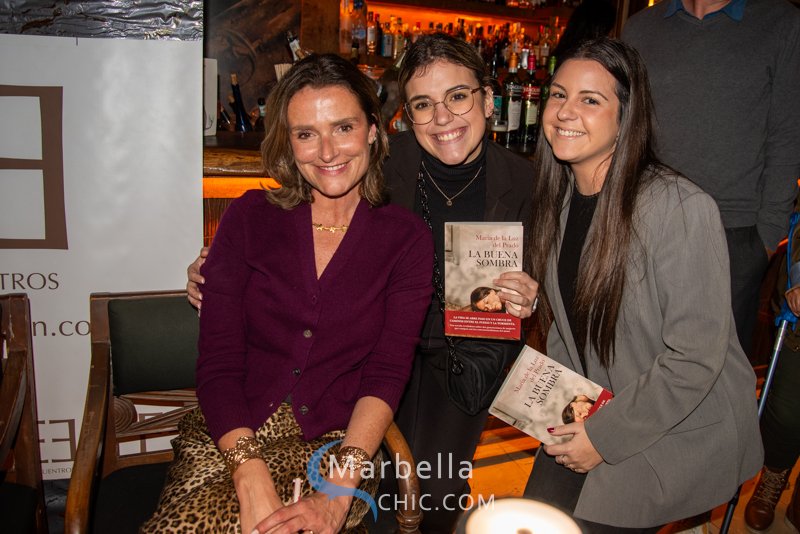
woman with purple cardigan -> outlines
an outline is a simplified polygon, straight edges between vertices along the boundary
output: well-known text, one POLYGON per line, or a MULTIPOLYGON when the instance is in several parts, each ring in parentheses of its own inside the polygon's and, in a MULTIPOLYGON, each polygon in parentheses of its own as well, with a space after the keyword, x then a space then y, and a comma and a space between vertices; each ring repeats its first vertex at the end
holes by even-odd
POLYGON ((282 79, 270 95, 262 153, 265 170, 281 184, 281 189, 249 191, 232 203, 224 215, 202 271, 209 281, 204 286, 197 370, 197 391, 200 408, 182 420, 179 437, 174 440, 175 457, 156 513, 143 527, 144 532, 185 531, 223 532, 330 533, 357 525, 367 510, 363 501, 352 498, 358 488, 374 494, 378 481, 364 468, 377 452, 408 380, 422 322, 431 297, 432 239, 424 221, 407 210, 384 202, 382 163, 389 146, 379 118, 379 104, 370 81, 348 62, 331 54, 302 59, 282 79), (298 500, 291 484, 296 477, 306 481, 306 466, 315 451, 339 439, 336 463, 351 469, 330 469, 327 453, 322 460, 322 482, 345 488, 334 498, 305 485, 298 500))

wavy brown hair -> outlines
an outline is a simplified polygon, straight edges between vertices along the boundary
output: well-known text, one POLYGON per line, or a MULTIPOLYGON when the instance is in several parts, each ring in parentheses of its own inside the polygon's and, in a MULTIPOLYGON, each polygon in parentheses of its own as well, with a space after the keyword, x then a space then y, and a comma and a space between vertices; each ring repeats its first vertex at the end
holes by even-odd
POLYGON ((281 79, 270 94, 266 104, 265 127, 266 135, 261 145, 261 155, 265 172, 282 186, 278 189, 266 190, 267 200, 285 209, 290 209, 303 202, 312 203, 311 187, 298 170, 291 145, 287 113, 289 102, 294 95, 305 87, 317 89, 334 86, 345 87, 356 97, 370 124, 376 127, 376 141, 371 145, 369 165, 365 176, 359 185, 359 194, 373 206, 384 204, 386 196, 381 164, 389 153, 387 135, 380 119, 380 105, 375 84, 351 63, 333 54, 312 54, 295 64, 281 79))
MULTIPOLYGON (((652 178, 654 166, 660 165, 653 153, 653 109, 647 73, 642 59, 633 48, 618 40, 607 38, 586 41, 572 50, 563 58, 562 65, 571 59, 592 60, 603 66, 616 80, 616 95, 619 101, 618 138, 598 201, 579 266, 574 305, 576 324, 575 341, 580 351, 584 352, 587 341, 605 368, 611 365, 614 355, 616 326, 626 281, 626 268, 635 234, 633 217, 639 192, 644 184, 652 178)), ((560 217, 567 201, 566 195, 571 193, 571 172, 567 164, 556 159, 547 140, 541 135, 536 147, 534 159, 538 164, 533 194, 534 203, 528 252, 532 278, 541 282, 546 279, 548 263, 553 255, 557 255, 561 232, 560 217)), ((539 316, 540 327, 545 328, 553 318, 550 304, 545 297, 539 316)))

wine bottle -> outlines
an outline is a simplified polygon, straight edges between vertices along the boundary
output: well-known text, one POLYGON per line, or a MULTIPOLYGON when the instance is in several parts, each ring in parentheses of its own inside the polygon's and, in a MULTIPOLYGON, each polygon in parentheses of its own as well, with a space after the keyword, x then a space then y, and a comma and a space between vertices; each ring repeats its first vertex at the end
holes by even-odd
POLYGON ((252 131, 252 126, 250 122, 249 117, 243 102, 239 85, 238 78, 236 73, 231 73, 231 86, 234 98, 235 118, 235 131, 242 132, 252 131))
POLYGON ((548 58, 547 78, 541 87, 538 121, 541 122, 542 115, 546 106, 546 103, 550 94, 550 85, 556 65, 557 57, 551 54, 548 58))
POLYGON ((377 45, 377 26, 374 17, 374 13, 370 11, 367 18, 366 49, 368 59, 368 63, 373 59, 376 53, 377 45))
POLYGON ((493 56, 491 62, 491 66, 490 83, 492 88, 493 108, 493 112, 490 118, 490 136, 493 141, 500 143, 504 142, 504 140, 507 124, 502 118, 502 107, 503 103, 502 88, 498 79, 498 64, 497 57, 493 56))
POLYGON ((536 66, 535 55, 529 55, 527 67, 528 73, 528 79, 523 85, 522 129, 520 136, 520 142, 524 152, 535 146, 538 130, 539 104, 541 93, 541 88, 535 76, 536 66))
POLYGON ((522 85, 518 75, 518 56, 513 52, 509 59, 508 73, 503 84, 503 97, 502 101, 503 105, 502 113, 507 122, 507 132, 505 140, 506 147, 510 147, 518 142, 522 104, 522 85))

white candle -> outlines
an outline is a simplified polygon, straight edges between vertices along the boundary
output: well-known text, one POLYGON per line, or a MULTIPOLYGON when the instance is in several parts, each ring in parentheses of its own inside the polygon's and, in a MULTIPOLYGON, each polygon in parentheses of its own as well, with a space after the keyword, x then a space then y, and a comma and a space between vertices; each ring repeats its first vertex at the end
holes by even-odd
POLYGON ((466 534, 581 534, 580 528, 567 514, 549 505, 530 499, 511 498, 497 500, 471 513, 466 523, 466 534))

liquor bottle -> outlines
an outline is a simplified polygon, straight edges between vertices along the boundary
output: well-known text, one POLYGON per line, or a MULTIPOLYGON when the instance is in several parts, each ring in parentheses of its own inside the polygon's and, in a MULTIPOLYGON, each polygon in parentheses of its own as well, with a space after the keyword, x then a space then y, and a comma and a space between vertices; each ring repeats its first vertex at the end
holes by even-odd
POLYGON ((265 131, 265 122, 264 124, 266 110, 265 99, 264 97, 259 97, 257 101, 258 103, 258 117, 255 122, 253 126, 253 131, 265 131))
POLYGON ((383 26, 380 20, 380 15, 377 13, 375 13, 374 18, 376 30, 376 39, 375 56, 382 56, 383 40, 384 33, 383 30, 383 26))
POLYGON ((382 47, 382 51, 381 53, 382 57, 392 57, 392 53, 394 40, 394 34, 392 29, 391 22, 386 22, 384 27, 382 47))
POLYGON ((398 58, 403 51, 405 47, 405 36, 403 26, 402 18, 398 17, 393 38, 391 57, 395 60, 398 58))
POLYGON ((252 131, 252 126, 250 122, 249 117, 243 102, 239 85, 238 78, 236 73, 231 73, 231 86, 233 94, 235 113, 235 131, 242 132, 252 131))
POLYGON ((377 44, 377 27, 374 18, 374 13, 370 11, 367 18, 366 49, 369 64, 376 54, 377 44))
POLYGON ((299 39, 295 33, 291 29, 286 32, 287 43, 292 54, 293 63, 298 61, 308 54, 304 51, 303 51, 300 45, 299 39))
POLYGON ((557 58, 553 55, 548 57, 547 78, 541 87, 538 122, 541 123, 541 119, 548 99, 550 94, 550 85, 556 65, 557 58))
POLYGON ((218 101, 218 110, 217 131, 233 131, 233 124, 229 115, 220 101, 218 101))
POLYGON ((507 124, 502 117, 502 108, 503 104, 502 87, 498 79, 498 65, 497 56, 492 56, 491 65, 490 81, 492 89, 493 107, 493 113, 489 120, 490 124, 490 138, 494 141, 500 143, 504 143, 505 133, 507 128, 507 124))
MULTIPOLYGON (((353 39, 357 44, 357 48, 359 52, 366 52, 367 24, 367 14, 365 10, 365 4, 363 0, 354 0, 353 6, 353 10, 351 14, 352 18, 352 27, 353 39)), ((356 56, 356 63, 360 62, 358 56, 356 56)))
POLYGON ((524 152, 530 150, 535 144, 538 131, 539 104, 540 98, 541 88, 535 76, 536 65, 535 64, 535 56, 529 54, 527 67, 528 73, 528 79, 523 85, 523 99, 520 140, 524 152))
POLYGON ((522 85, 518 75, 518 56, 512 53, 509 59, 508 73, 503 83, 503 108, 502 112, 503 116, 507 121, 507 131, 505 142, 507 147, 518 143, 519 139, 519 134, 522 104, 522 85))
POLYGON ((353 35, 352 34, 352 20, 351 16, 352 6, 352 0, 340 0, 339 25, 339 52, 342 54, 349 54, 351 48, 353 35))

